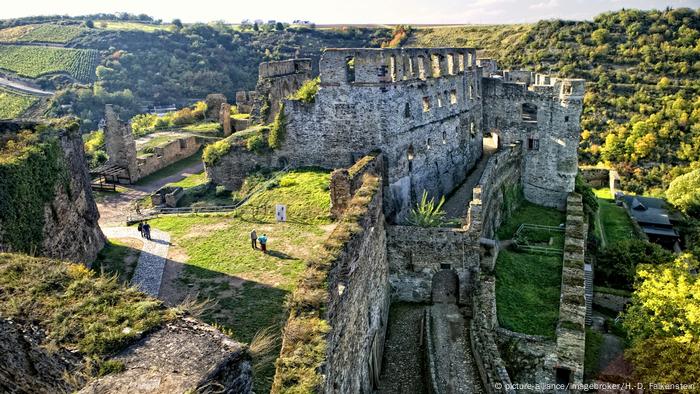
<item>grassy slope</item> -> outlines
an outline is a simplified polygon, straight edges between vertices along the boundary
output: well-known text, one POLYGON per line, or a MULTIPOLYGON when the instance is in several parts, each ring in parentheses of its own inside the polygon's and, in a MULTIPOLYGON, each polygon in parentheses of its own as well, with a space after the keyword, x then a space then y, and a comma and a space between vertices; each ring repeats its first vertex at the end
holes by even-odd
POLYGON ((609 189, 605 188, 603 189, 596 189, 594 192, 598 198, 599 208, 598 212, 600 223, 604 230, 607 244, 611 245, 623 240, 631 239, 635 238, 634 228, 630 219, 624 208, 616 205, 612 200, 609 189))
POLYGON ((92 266, 94 271, 117 276, 122 283, 129 283, 133 275, 140 253, 142 241, 130 239, 122 240, 111 239, 107 245, 101 250, 92 266))
POLYGON ((483 55, 497 57, 507 48, 515 44, 531 30, 533 25, 527 24, 515 24, 513 25, 475 25, 419 28, 414 30, 405 45, 415 47, 471 47, 483 50, 483 55))
POLYGON ((0 42, 31 42, 58 43, 62 44, 67 43, 74 39, 87 29, 72 25, 59 25, 46 23, 48 24, 44 24, 26 25, 13 27, 0 30, 0 42))
MULTIPOLYGON (((288 204, 290 218, 304 223, 273 223, 273 216, 263 215, 253 218, 246 214, 239 217, 229 215, 161 217, 150 222, 154 227, 171 233, 174 246, 186 256, 185 266, 177 285, 182 293, 197 292, 200 300, 215 299, 217 304, 203 317, 206 321, 219 324, 231 330, 235 339, 249 343, 256 333, 270 326, 278 333, 286 318, 284 303, 286 295, 294 289, 307 260, 316 252, 330 229, 328 215, 330 200, 328 191, 329 173, 322 171, 305 170, 290 173, 281 178, 279 185, 250 200, 250 206, 259 208, 261 212, 279 203, 288 204), (267 234, 269 254, 265 255, 251 248, 249 234, 252 229, 256 229, 259 235, 267 234)), ((274 365, 269 361, 260 366, 262 371, 256 380, 256 387, 263 393, 269 388, 274 372, 274 365)))
MULTIPOLYGON (((508 329, 523 333, 553 337, 558 319, 562 262, 561 256, 549 256, 503 250, 499 254, 496 265, 496 295, 499 324, 508 329)), ((556 209, 546 208, 525 202, 497 232, 500 239, 509 239, 521 223, 526 223, 555 226, 564 221, 564 214, 556 209)))
POLYGON ((12 119, 20 116, 38 100, 36 98, 29 95, 20 94, 4 89, 0 89, 0 119, 12 119))
POLYGON ((0 254, 0 315, 23 321, 31 321, 43 328, 47 335, 47 341, 80 351, 87 356, 102 357, 123 347, 140 336, 143 332, 154 328, 173 315, 171 311, 163 308, 160 301, 149 297, 133 288, 122 287, 114 278, 99 277, 82 265, 72 264, 46 259, 37 259, 22 255, 0 254))

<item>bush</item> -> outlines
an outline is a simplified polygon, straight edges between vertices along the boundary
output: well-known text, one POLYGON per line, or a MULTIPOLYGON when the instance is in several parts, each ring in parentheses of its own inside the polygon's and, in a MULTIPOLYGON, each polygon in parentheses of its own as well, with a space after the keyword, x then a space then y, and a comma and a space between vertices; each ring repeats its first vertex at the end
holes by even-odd
POLYGON ((443 195, 436 205, 434 199, 427 200, 428 193, 424 190, 420 203, 417 204, 415 208, 411 210, 408 221, 411 225, 423 227, 439 227, 444 224, 444 219, 445 213, 442 209, 445 200, 443 195))
POLYGON ((203 160, 207 165, 211 165, 215 164, 218 160, 229 152, 231 148, 231 144, 228 139, 224 139, 211 144, 206 146, 203 152, 203 160))
POLYGON ((602 250, 597 257, 596 272, 595 280, 598 285, 602 286, 628 290, 632 290, 636 273, 637 266, 641 264, 649 264, 656 265, 670 262, 673 258, 673 254, 656 244, 637 239, 621 241, 602 250))
MULTIPOLYGON (((590 218, 598 209, 598 203, 595 194, 590 186, 586 182, 579 172, 575 179, 575 192, 581 194, 583 199, 584 209, 585 214, 590 218)), ((594 222, 589 220, 590 224, 594 222)))
POLYGON ((228 190, 227 190, 225 186, 221 185, 217 185, 215 191, 216 196, 218 197, 222 197, 230 194, 231 192, 228 190))
POLYGON ((257 154, 262 154, 268 147, 266 142, 262 135, 263 134, 257 134, 249 137, 246 141, 246 147, 248 151, 253 152, 257 154))
POLYGON ((306 82, 293 94, 288 98, 294 100, 298 100, 306 103, 310 103, 314 102, 317 93, 319 89, 320 83, 320 78, 316 78, 306 82))
POLYGON ((286 132, 286 120, 284 112, 284 104, 282 104, 278 113, 275 118, 270 131, 268 142, 269 147, 273 149, 279 149, 284 141, 286 132))
POLYGON ((671 182, 667 191, 666 192, 666 196, 669 202, 683 211, 694 216, 700 216, 700 169, 698 169, 681 176, 680 176, 671 182))

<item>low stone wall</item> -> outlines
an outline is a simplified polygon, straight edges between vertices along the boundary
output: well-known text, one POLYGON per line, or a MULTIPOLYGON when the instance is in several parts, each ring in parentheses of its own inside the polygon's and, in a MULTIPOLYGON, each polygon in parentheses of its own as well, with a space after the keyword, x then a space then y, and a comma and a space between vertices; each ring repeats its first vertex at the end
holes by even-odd
POLYGON ((518 206, 521 197, 522 153, 522 143, 518 142, 507 146, 490 157, 478 184, 473 190, 473 197, 468 210, 466 227, 472 235, 473 239, 487 238, 493 240, 496 230, 503 220, 509 216, 518 206))
POLYGON ((226 155, 222 157, 213 164, 205 163, 205 169, 208 179, 217 184, 223 185, 227 190, 238 190, 242 185, 246 177, 252 172, 264 168, 279 168, 279 166, 275 166, 274 155, 268 154, 259 155, 248 150, 244 145, 234 144, 226 155))
POLYGON ((580 167, 579 171, 584 180, 592 187, 597 188, 605 187, 609 187, 610 181, 610 170, 606 168, 588 167, 580 167))
POLYGON ((541 384, 552 384, 556 383, 555 376, 552 372, 555 365, 556 355, 556 344, 553 339, 537 335, 531 335, 515 332, 502 328, 498 328, 496 340, 501 354, 511 373, 510 378, 513 383, 528 384, 538 383, 541 384))
POLYGON ((595 291, 593 295, 593 304, 596 306, 602 307, 616 312, 620 312, 624 311, 625 306, 630 302, 630 298, 617 295, 600 292, 595 291))
POLYGON ((356 191, 361 187, 364 174, 369 173, 375 174, 382 173, 382 164, 383 156, 378 152, 374 152, 369 155, 365 156, 349 168, 337 169, 331 173, 330 189, 331 203, 331 215, 334 219, 340 217, 347 207, 350 200, 356 191))
POLYGON ((556 350, 558 359, 556 367, 571 371, 570 383, 583 383, 585 345, 585 323, 586 313, 584 283, 584 265, 587 231, 587 225, 584 221, 583 205, 581 195, 572 192, 567 199, 566 229, 562 275, 559 320, 556 332, 557 338, 556 350))
POLYGON ((390 271, 390 281, 392 289, 392 297, 394 301, 420 302, 430 302, 431 281, 435 273, 442 269, 453 269, 458 273, 460 280, 460 303, 468 305, 474 284, 475 277, 479 266, 479 246, 470 240, 469 235, 465 230, 449 228, 427 228, 412 226, 397 226, 387 226, 387 246, 390 271))
POLYGON ((193 155, 201 148, 202 144, 200 140, 194 136, 188 136, 173 141, 169 143, 154 148, 154 153, 137 158, 138 179, 143 178, 169 165, 193 155))

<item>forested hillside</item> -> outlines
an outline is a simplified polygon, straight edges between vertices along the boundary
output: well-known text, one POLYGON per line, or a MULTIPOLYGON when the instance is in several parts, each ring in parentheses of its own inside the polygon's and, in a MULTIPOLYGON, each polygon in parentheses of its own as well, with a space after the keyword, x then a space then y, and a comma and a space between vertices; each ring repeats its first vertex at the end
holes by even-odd
POLYGON ((521 67, 563 76, 584 78, 588 81, 582 125, 583 131, 580 155, 583 164, 610 163, 622 171, 624 188, 630 191, 660 193, 667 188, 672 179, 700 166, 700 14, 698 10, 677 9, 662 11, 646 11, 630 10, 601 14, 590 22, 542 21, 528 28, 521 25, 419 29, 413 29, 407 45, 474 45, 484 49, 483 55, 497 58, 502 67, 521 67))

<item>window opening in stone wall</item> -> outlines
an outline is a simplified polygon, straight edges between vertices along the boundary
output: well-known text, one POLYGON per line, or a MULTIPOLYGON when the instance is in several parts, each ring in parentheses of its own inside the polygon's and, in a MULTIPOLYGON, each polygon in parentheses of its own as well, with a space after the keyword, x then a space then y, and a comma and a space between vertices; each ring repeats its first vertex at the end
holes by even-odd
POLYGON ((437 102, 438 108, 441 108, 443 106, 441 94, 438 94, 437 97, 437 102))
POLYGON ((455 90, 451 90, 450 93, 450 103, 453 105, 457 104, 457 91, 455 90))
POLYGON ((427 112, 430 111, 431 107, 430 102, 430 98, 426 96, 427 97, 423 97, 422 101, 423 105, 423 112, 427 112))
POLYGON ((537 106, 533 104, 529 103, 523 103, 521 109, 521 117, 523 121, 528 122, 537 122, 537 106))
POLYGON ((411 116, 410 107, 409 103, 406 103, 404 107, 404 117, 406 118, 410 118, 411 116))
POLYGON ((355 82, 355 58, 353 57, 349 57, 347 58, 346 59, 346 72, 347 82, 355 82))
POLYGON ((473 87, 471 83, 469 85, 469 99, 474 99, 473 91, 473 87))
POLYGON ((467 52, 467 63, 468 67, 471 67, 473 63, 473 56, 471 52, 467 52))
POLYGON ((451 53, 447 55, 447 71, 449 75, 453 75, 455 74, 454 59, 454 54, 451 53))
POLYGON ((418 66, 418 73, 419 79, 424 80, 426 79, 426 71, 425 58, 422 56, 418 56, 417 60, 418 66))
POLYGON ((442 143, 445 144, 447 143, 447 135, 446 131, 443 131, 442 134, 442 143))
POLYGON ((390 71, 392 82, 396 82, 397 80, 397 75, 398 71, 396 67, 396 58, 393 54, 390 58, 390 71))
POLYGON ((569 117, 567 114, 564 118, 564 121, 567 122, 569 121, 569 117))
POLYGON ((179 141, 180 149, 182 150, 187 148, 187 140, 185 139, 180 139, 179 141))
POLYGON ((535 151, 539 150, 539 139, 532 137, 528 137, 528 150, 535 150, 535 151))
MULTIPOLYGON (((404 80, 408 79, 408 74, 407 65, 408 63, 407 58, 408 57, 404 56, 403 55, 401 64, 402 72, 402 79, 404 80)), ((410 60, 410 58, 408 58, 409 62, 410 60)))
POLYGON ((431 58, 432 78, 437 78, 441 76, 440 60, 440 56, 436 54, 431 54, 431 58))
POLYGON ((475 137, 476 133, 476 129, 474 120, 471 120, 470 123, 470 133, 472 137, 475 137))
POLYGON ((408 162, 409 172, 411 172, 413 168, 414 150, 413 146, 411 145, 410 145, 407 151, 407 158, 408 162))
POLYGON ((428 137, 426 144, 428 151, 431 147, 431 141, 428 137))
POLYGON ((563 87, 563 94, 566 95, 571 95, 573 92, 573 86, 570 84, 565 84, 563 87))
POLYGON ((408 59, 408 72, 411 78, 414 78, 415 76, 414 59, 410 57, 408 59))
POLYGON ((444 270, 451 270, 452 268, 451 264, 441 263, 440 266, 441 269, 444 270))
POLYGON ((459 71, 462 72, 465 70, 465 59, 464 54, 458 54, 458 59, 459 71))

